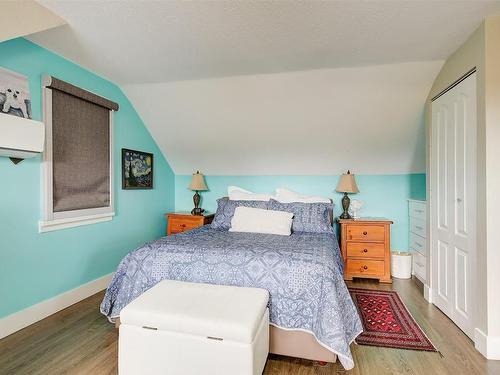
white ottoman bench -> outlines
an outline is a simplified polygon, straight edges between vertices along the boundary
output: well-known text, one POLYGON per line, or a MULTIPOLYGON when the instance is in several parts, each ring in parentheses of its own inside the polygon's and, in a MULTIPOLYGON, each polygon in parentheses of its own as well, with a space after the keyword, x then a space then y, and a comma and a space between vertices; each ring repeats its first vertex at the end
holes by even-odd
POLYGON ((119 342, 119 375, 164 375, 201 375, 254 375, 261 374, 265 365, 269 348, 269 331, 268 292, 263 289, 213 285, 164 280, 127 305, 120 313, 119 342))

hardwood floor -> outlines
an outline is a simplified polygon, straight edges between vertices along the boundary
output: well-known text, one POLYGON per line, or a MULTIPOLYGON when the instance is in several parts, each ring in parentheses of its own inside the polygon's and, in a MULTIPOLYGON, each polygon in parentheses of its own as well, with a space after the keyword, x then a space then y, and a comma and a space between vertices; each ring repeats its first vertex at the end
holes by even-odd
MULTIPOLYGON (((397 291, 413 316, 444 357, 436 353, 351 345, 356 367, 350 371, 345 371, 339 363, 322 366, 310 361, 271 355, 267 363, 264 374, 330 375, 335 374, 361 374, 365 375, 392 374, 421 374, 425 375, 442 374, 465 375, 482 374, 500 374, 500 361, 488 361, 475 350, 471 341, 443 314, 436 308, 425 301, 416 283, 410 280, 395 280, 392 285, 382 284, 372 281, 357 281, 347 283, 352 286, 397 291)), ((99 293, 4 339, 0 340, 0 374, 93 374, 117 374, 117 330, 99 312, 99 304, 104 293, 99 293)))

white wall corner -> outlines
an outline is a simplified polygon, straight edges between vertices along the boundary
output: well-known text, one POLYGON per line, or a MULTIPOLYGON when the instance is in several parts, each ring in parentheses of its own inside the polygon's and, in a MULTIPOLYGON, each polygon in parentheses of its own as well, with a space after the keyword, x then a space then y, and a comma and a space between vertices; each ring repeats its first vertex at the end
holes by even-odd
POLYGON ((0 339, 22 329, 74 304, 106 288, 110 283, 113 273, 106 275, 63 293, 49 299, 28 307, 20 311, 0 319, 0 339))
POLYGON ((486 358, 490 360, 500 360, 500 336, 489 336, 485 334, 481 329, 476 328, 474 334, 474 338, 475 348, 486 358))
POLYGON ((424 298, 428 303, 432 303, 432 291, 430 287, 426 284, 424 284, 424 298))

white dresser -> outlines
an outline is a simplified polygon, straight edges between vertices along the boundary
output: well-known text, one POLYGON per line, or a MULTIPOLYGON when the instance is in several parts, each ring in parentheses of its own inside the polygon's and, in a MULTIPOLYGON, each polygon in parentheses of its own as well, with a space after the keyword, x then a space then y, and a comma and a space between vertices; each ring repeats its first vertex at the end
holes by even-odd
POLYGON ((409 248, 413 255, 413 269, 412 273, 421 281, 426 285, 427 277, 427 241, 426 210, 426 201, 418 200, 409 200, 409 248))

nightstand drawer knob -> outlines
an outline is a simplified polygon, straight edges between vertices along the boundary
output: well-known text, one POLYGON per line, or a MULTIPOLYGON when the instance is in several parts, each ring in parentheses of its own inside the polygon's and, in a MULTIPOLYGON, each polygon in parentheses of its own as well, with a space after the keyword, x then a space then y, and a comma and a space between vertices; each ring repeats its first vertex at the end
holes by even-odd
POLYGON ((365 265, 364 267, 363 265, 363 269, 366 270, 369 268, 365 265))
POLYGON ((181 224, 180 226, 184 228, 185 226, 186 228, 186 224, 181 224))
POLYGON ((363 235, 367 235, 368 234, 366 230, 365 232, 364 230, 363 235))
POLYGON ((363 252, 366 253, 368 252, 368 249, 364 248, 366 249, 363 249, 363 252))

